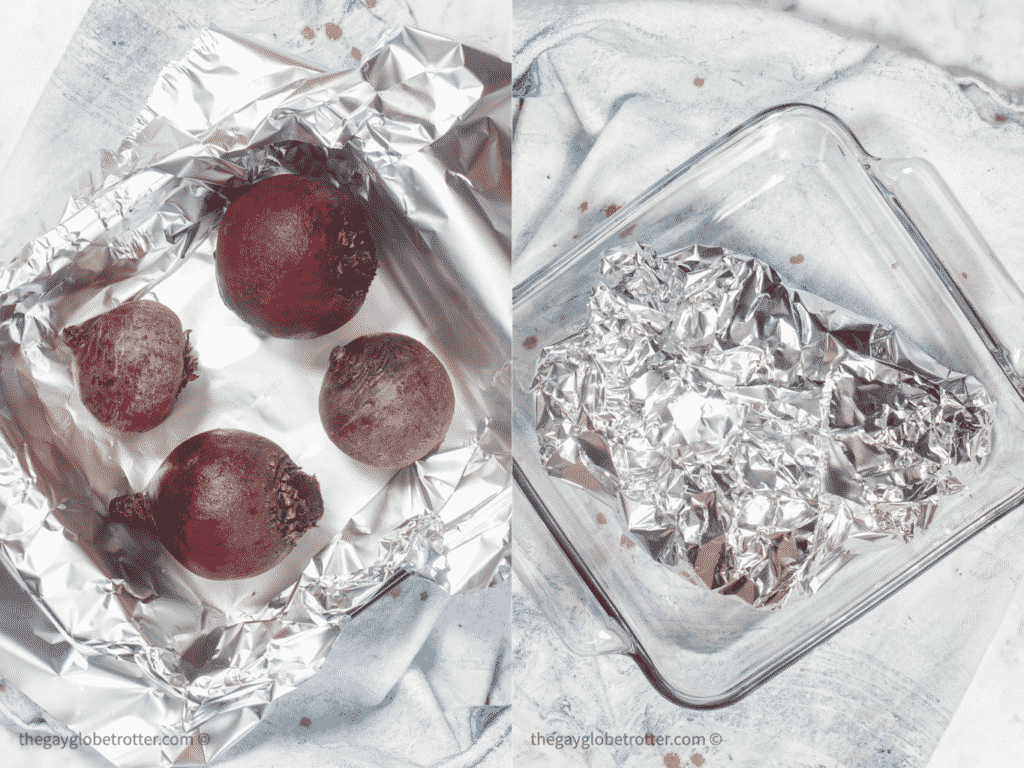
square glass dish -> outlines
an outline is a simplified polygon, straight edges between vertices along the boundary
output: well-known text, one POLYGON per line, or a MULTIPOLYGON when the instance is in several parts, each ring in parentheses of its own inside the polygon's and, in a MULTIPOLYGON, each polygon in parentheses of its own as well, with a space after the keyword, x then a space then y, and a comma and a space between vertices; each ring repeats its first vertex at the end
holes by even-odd
POLYGON ((683 164, 585 236, 577 245, 519 284, 513 292, 514 338, 513 429, 517 497, 514 561, 517 572, 569 646, 578 653, 625 653, 634 657, 660 693, 684 706, 713 707, 732 703, 909 582, 949 552, 1024 500, 1024 481, 1017 448, 1024 436, 1019 318, 1024 299, 933 167, 921 160, 872 158, 838 117, 809 105, 791 104, 770 109, 747 121, 683 164), (931 526, 906 543, 856 557, 813 595, 775 610, 754 609, 736 597, 725 597, 681 577, 634 544, 624 519, 596 494, 548 474, 541 462, 531 385, 542 349, 583 327, 603 252, 636 241, 662 254, 697 243, 755 255, 775 269, 790 286, 823 297, 846 310, 885 325, 950 369, 977 377, 994 402, 991 452, 979 476, 959 493, 941 498, 931 526))

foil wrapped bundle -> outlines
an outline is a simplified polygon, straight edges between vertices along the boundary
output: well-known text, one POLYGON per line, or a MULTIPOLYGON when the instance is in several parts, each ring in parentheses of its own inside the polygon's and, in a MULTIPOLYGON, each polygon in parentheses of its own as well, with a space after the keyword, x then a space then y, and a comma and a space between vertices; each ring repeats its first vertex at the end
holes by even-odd
POLYGON ((389 34, 358 70, 331 73, 224 32, 204 31, 184 60, 167 66, 129 138, 104 158, 104 177, 87 179, 82 194, 69 202, 58 227, 30 243, 0 274, 0 562, 41 612, 38 626, 4 628, 0 640, 11 662, 3 673, 72 732, 153 736, 143 747, 100 749, 116 765, 206 764, 258 722, 268 703, 315 675, 347 620, 413 573, 456 595, 504 581, 510 573, 509 290, 510 65, 435 35, 407 29, 389 34), (363 197, 376 213, 380 269, 361 313, 340 331, 297 343, 264 337, 229 312, 217 294, 213 242, 225 206, 247 185, 278 172, 318 175, 363 197), (205 582, 182 569, 152 538, 104 521, 109 499, 143 488, 170 450, 190 436, 217 427, 248 429, 276 442, 321 483, 326 513, 283 563, 262 576, 238 582, 205 582), (456 390, 456 417, 442 446, 397 474, 362 467, 332 446, 319 423, 317 396, 332 346, 386 328, 422 338, 444 360, 456 390), (169 305, 181 318, 199 358, 199 379, 183 391, 168 421, 140 436, 113 435, 85 411, 77 392, 70 353, 60 340, 60 329, 142 296, 169 305), (81 687, 76 697, 47 698, 68 680, 81 687))
POLYGON ((755 607, 773 607, 812 594, 857 553, 909 540, 931 523, 941 496, 959 491, 982 466, 991 444, 991 401, 976 378, 949 370, 898 337, 893 330, 849 314, 822 299, 788 288, 774 270, 752 257, 702 245, 662 256, 639 244, 607 253, 601 267, 605 281, 593 291, 587 326, 542 351, 533 385, 542 458, 550 474, 618 498, 627 523, 656 559, 724 594, 736 594, 755 607))

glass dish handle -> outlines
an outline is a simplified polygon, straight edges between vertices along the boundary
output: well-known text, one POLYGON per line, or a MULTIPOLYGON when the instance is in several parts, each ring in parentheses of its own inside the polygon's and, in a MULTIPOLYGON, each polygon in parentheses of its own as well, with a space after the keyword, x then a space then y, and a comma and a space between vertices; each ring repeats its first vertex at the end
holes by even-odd
POLYGON ((926 251, 934 255, 940 276, 973 323, 1019 392, 1024 394, 1024 293, 984 240, 980 232, 937 171, 929 162, 919 158, 874 161, 869 167, 879 185, 887 192, 898 215, 913 222, 909 228, 920 233, 926 251))
POLYGON ((515 572, 567 647, 577 655, 588 656, 630 652, 633 648, 616 624, 599 605, 589 589, 572 566, 520 488, 515 486, 513 512, 514 525, 512 549, 515 572))

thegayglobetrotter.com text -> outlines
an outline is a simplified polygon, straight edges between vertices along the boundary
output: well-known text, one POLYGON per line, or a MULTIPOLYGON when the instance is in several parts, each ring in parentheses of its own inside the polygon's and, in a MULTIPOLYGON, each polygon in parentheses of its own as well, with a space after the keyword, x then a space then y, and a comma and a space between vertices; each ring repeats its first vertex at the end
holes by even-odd
POLYGON ((25 747, 41 747, 45 749, 77 749, 81 746, 99 747, 104 746, 124 747, 135 746, 188 746, 195 742, 206 745, 209 741, 208 734, 190 735, 160 735, 135 733, 127 735, 115 734, 89 734, 73 733, 67 736, 59 735, 36 735, 25 733, 19 733, 19 745, 25 747))
POLYGON ((598 731, 579 735, 535 732, 531 736, 531 745, 536 746, 547 746, 556 748, 587 749, 596 746, 716 746, 722 743, 722 736, 716 732, 707 736, 701 735, 658 735, 647 733, 641 735, 633 734, 612 734, 598 731))

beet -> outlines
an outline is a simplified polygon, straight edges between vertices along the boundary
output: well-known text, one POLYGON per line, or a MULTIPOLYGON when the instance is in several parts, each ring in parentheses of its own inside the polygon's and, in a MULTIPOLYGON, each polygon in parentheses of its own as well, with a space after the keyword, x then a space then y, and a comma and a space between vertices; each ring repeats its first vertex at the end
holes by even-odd
POLYGON ((87 409, 107 427, 133 433, 144 432, 160 424, 168 415, 179 393, 189 381, 196 379, 197 362, 179 318, 170 308, 153 301, 131 301, 78 325, 65 328, 62 335, 75 357, 80 396, 87 409))
POLYGON ((345 453, 358 461, 383 469, 392 470, 407 466, 436 449, 444 439, 453 417, 455 401, 451 381, 443 365, 433 353, 418 341, 400 334, 384 333, 359 337, 343 347, 338 346, 331 353, 330 364, 321 389, 319 405, 322 424, 331 440, 345 453))
POLYGON ((261 574, 279 563, 291 551, 299 537, 323 516, 323 503, 316 477, 304 474, 278 445, 256 434, 238 430, 220 429, 199 434, 183 442, 169 454, 144 492, 117 497, 109 503, 109 520, 150 530, 181 564, 198 576, 219 580, 244 578, 261 574))
POLYGON ((362 306, 378 265, 363 203, 359 199, 320 180, 294 175, 279 175, 258 182, 230 205, 219 228, 216 259, 218 287, 225 304, 247 323, 277 338, 312 338, 332 332, 350 320, 362 306))

